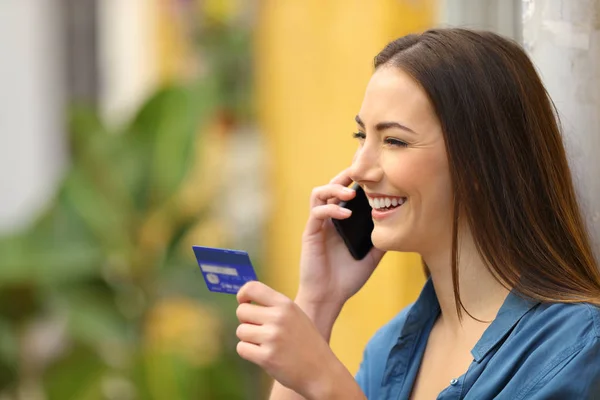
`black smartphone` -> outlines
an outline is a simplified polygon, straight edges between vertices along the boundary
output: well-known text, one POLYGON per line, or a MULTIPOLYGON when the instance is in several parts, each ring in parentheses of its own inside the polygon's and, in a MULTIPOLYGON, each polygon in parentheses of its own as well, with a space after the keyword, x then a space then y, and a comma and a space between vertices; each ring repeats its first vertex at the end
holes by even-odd
POLYGON ((349 218, 341 220, 335 219, 331 219, 337 231, 344 241, 349 251, 355 260, 362 260, 369 252, 373 245, 370 237, 374 227, 371 214, 372 209, 364 192, 360 185, 355 183, 352 187, 356 192, 355 197, 347 202, 342 202, 338 205, 352 210, 352 214, 349 218))

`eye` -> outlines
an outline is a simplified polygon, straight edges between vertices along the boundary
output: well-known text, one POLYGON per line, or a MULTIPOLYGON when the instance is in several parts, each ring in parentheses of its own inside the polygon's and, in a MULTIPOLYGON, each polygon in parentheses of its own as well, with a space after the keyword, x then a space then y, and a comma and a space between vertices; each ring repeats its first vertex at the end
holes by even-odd
POLYGON ((361 141, 366 139, 366 134, 363 132, 357 131, 359 132, 354 132, 352 135, 352 137, 361 141))
POLYGON ((407 143, 395 138, 388 137, 384 139, 384 142, 388 145, 395 147, 408 147, 408 145, 407 143))

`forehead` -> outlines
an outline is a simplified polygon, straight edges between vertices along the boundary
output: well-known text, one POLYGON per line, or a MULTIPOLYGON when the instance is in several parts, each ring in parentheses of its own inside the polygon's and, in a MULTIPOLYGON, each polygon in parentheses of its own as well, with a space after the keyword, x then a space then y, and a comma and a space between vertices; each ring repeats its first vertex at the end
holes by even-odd
POLYGON ((373 125, 385 121, 393 121, 407 124, 412 129, 417 131, 429 128, 432 123, 438 125, 437 117, 425 92, 421 87, 410 75, 398 68, 391 66, 382 66, 373 74, 367 86, 359 115, 366 125, 373 125))

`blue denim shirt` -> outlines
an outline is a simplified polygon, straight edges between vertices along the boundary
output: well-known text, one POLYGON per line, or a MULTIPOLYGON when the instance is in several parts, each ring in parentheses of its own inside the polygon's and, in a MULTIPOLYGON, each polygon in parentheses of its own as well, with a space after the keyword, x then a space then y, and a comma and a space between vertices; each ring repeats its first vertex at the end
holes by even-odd
MULTIPOLYGON (((473 359, 466 373, 451 380, 448 387, 439 394, 438 399, 506 399, 510 400, 529 399, 548 399, 567 400, 600 399, 600 308, 587 304, 541 303, 525 299, 511 292, 500 309, 496 318, 486 330, 471 352, 473 359)), ((431 280, 428 280, 417 301, 405 309, 376 333, 367 345, 356 379, 368 399, 409 399, 432 326, 441 311, 431 280)))

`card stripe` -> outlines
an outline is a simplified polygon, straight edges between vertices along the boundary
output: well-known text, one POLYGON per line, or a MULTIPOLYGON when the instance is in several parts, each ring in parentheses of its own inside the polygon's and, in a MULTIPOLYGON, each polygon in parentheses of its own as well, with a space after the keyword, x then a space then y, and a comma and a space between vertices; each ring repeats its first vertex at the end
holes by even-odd
POLYGON ((239 276, 238 272, 235 268, 218 266, 214 265, 200 264, 200 268, 201 268, 203 272, 209 273, 213 273, 225 275, 235 276, 239 276))

